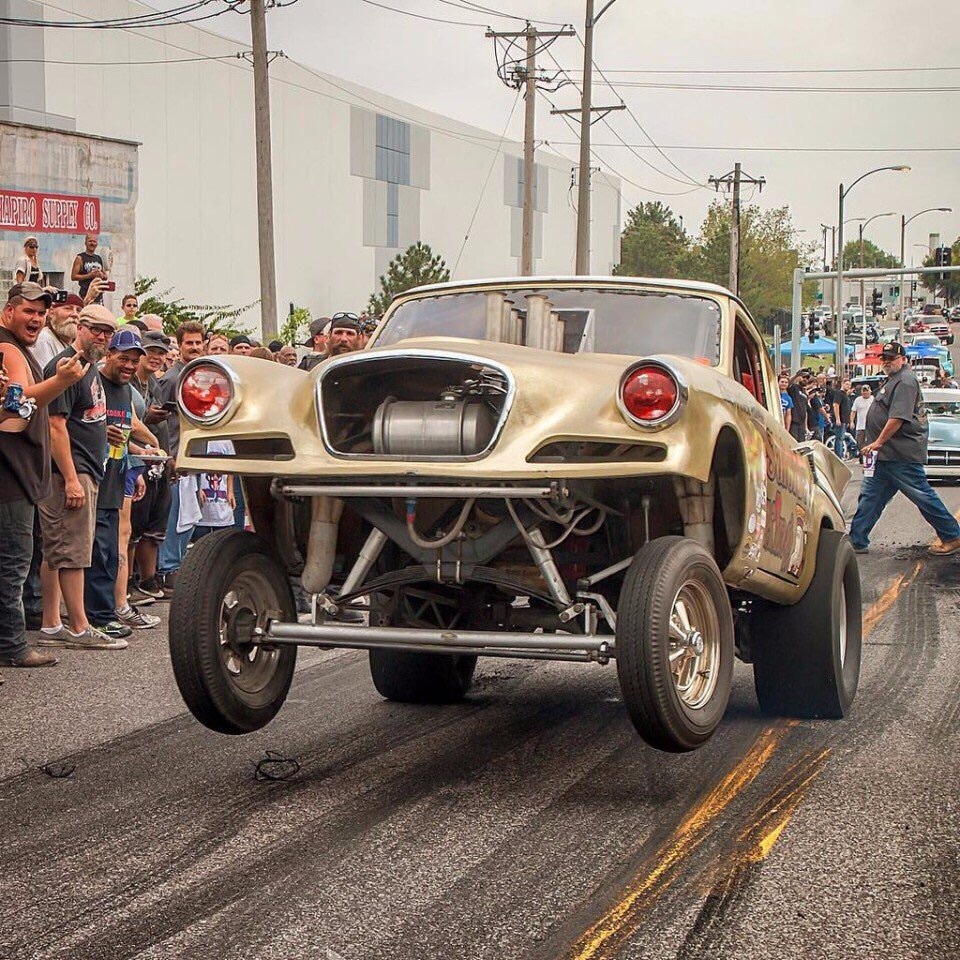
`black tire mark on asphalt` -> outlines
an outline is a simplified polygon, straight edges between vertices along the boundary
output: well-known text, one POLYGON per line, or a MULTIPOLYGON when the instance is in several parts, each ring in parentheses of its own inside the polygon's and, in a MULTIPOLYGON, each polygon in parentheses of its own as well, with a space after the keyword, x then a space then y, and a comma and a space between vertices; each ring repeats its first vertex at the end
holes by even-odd
MULTIPOLYGON (((216 864, 214 854, 223 850, 249 817, 247 800, 225 815, 220 807, 214 833, 205 837, 190 836, 190 845, 173 865, 167 858, 137 875, 124 877, 122 887, 106 898, 81 899, 70 915, 36 936, 18 936, 16 929, 9 930, 6 945, 13 955, 34 956, 62 941, 65 928, 86 927, 68 955, 128 957, 233 904, 253 890, 282 881, 298 884, 299 878, 316 872, 316 851, 323 851, 325 867, 339 862, 352 853, 358 840, 394 813, 438 791, 452 781, 469 779, 476 771, 526 740, 571 721, 603 701, 587 683, 559 704, 549 689, 512 707, 507 717, 461 714, 461 720, 472 719, 472 725, 443 723, 456 732, 454 741, 434 746, 437 732, 416 732, 417 747, 428 754, 414 763, 374 771, 362 792, 345 796, 318 821, 305 822, 294 834, 273 841, 267 850, 246 850, 241 863, 216 864), (143 910, 136 901, 163 883, 176 885, 199 866, 209 867, 208 875, 166 893, 160 901, 143 910), (128 910, 133 915, 115 923, 128 910)), ((284 816, 283 799, 288 799, 287 806, 310 801, 310 791, 329 784, 310 783, 271 785, 256 804, 259 817, 284 816)), ((151 854, 165 854, 163 831, 148 847, 151 854)), ((182 834, 186 807, 177 817, 182 834)), ((216 807, 217 796, 199 799, 216 807)))

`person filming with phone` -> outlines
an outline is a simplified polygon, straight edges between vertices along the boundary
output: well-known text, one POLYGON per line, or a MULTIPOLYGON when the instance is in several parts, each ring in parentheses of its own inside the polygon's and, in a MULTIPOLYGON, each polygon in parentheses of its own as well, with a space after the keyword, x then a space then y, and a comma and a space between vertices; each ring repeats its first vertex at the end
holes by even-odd
POLYGON ((102 257, 96 253, 98 245, 98 237, 92 233, 85 236, 84 250, 76 256, 72 267, 71 279, 79 283, 79 296, 85 300, 91 283, 95 279, 101 281, 100 291, 94 302, 102 304, 102 292, 114 289, 115 285, 108 281, 108 275, 102 257))

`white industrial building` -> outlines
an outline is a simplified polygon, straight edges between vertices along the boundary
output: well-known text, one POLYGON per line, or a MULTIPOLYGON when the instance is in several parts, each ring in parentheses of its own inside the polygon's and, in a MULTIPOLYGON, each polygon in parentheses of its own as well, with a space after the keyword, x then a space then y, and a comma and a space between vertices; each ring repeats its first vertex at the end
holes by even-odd
MULTIPOLYGON (((28 150, 8 151, 0 173, 0 190, 101 197, 101 250, 113 251, 119 296, 136 275, 153 276, 192 303, 246 305, 259 297, 252 70, 243 46, 192 25, 145 30, 90 30, 0 26, 0 60, 0 93, 0 127, 6 139, 29 139, 42 152, 44 138, 70 143, 72 162, 37 163, 28 150), (86 141, 100 147, 84 151, 86 141)), ((278 300, 309 308, 313 315, 362 308, 389 260, 418 239, 445 258, 455 278, 516 274, 519 268, 522 183, 521 145, 499 136, 279 58, 270 65, 278 300)), ((569 198, 572 172, 570 162, 540 150, 537 154, 535 272, 571 274, 574 260, 575 212, 569 198)), ((620 192, 617 179, 595 173, 593 183, 591 272, 606 275, 619 260, 620 192)), ((0 14, 62 20, 133 16, 149 9, 129 0, 0 0, 0 14)), ((67 273, 82 236, 41 235, 41 258, 67 273)), ((0 255, 5 277, 19 252, 24 231, 0 220, 0 255)), ((257 324, 256 309, 243 318, 249 327, 257 324)))

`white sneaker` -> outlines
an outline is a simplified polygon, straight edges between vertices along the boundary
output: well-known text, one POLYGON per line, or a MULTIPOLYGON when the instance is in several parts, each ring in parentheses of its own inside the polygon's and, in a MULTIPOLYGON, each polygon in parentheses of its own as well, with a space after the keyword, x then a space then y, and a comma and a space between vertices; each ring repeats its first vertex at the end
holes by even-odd
POLYGON ((127 648, 128 644, 125 639, 109 637, 91 625, 79 635, 74 634, 68 630, 64 629, 57 639, 46 643, 41 639, 40 644, 69 648, 99 650, 122 650, 127 648))
POLYGON ((128 604, 125 608, 116 611, 116 615, 119 621, 132 629, 147 629, 155 627, 162 621, 159 617, 141 613, 128 604))

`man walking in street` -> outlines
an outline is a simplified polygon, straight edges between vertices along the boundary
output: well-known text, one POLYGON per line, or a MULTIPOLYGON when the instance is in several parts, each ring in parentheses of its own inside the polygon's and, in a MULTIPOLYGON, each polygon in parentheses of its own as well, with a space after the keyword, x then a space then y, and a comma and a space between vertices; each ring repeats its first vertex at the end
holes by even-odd
MULTIPOLYGON (((182 530, 178 530, 180 515, 180 499, 179 482, 174 475, 171 490, 171 503, 164 540, 161 546, 158 564, 158 577, 166 592, 172 591, 176 578, 192 536, 194 525, 188 525, 182 530)), ((202 325, 196 321, 187 321, 177 329, 176 336, 179 353, 179 358, 159 382, 162 402, 176 401, 176 393, 180 378, 186 364, 204 354, 205 338, 202 325)), ((168 420, 169 440, 168 453, 175 459, 179 453, 180 432, 179 417, 173 416, 168 420)))
POLYGON ((867 553, 870 533, 890 500, 900 491, 918 507, 925 520, 933 527, 941 540, 929 548, 934 555, 948 555, 960 550, 960 526, 930 485, 924 471, 927 452, 928 426, 918 381, 907 361, 904 348, 899 342, 894 341, 884 345, 881 355, 883 370, 887 377, 867 412, 865 456, 876 455, 874 474, 864 478, 856 513, 851 523, 850 538, 856 553, 867 553))
POLYGON ((21 418, 0 423, 0 553, 0 666, 30 668, 56 665, 57 658, 27 648, 22 594, 34 549, 34 516, 37 503, 50 493, 50 438, 47 405, 84 376, 88 369, 79 357, 64 358, 56 365, 52 376, 46 380, 29 351, 43 327, 45 315, 50 303, 50 295, 38 285, 28 283, 12 286, 0 317, 0 370, 5 370, 4 384, 20 383, 26 396, 37 404, 37 410, 25 423, 21 418))
POLYGON ((873 402, 873 397, 870 387, 864 383, 860 390, 860 394, 853 402, 851 409, 851 427, 854 431, 857 445, 862 457, 862 451, 865 444, 867 414, 873 402))

